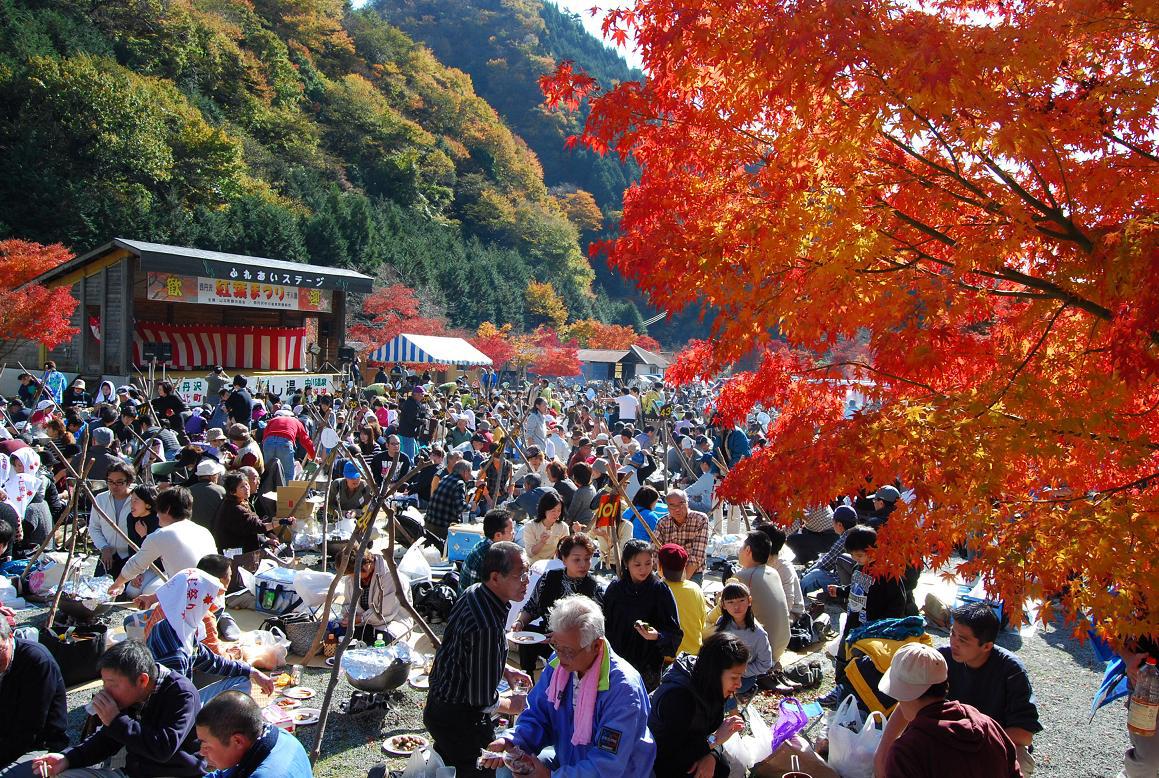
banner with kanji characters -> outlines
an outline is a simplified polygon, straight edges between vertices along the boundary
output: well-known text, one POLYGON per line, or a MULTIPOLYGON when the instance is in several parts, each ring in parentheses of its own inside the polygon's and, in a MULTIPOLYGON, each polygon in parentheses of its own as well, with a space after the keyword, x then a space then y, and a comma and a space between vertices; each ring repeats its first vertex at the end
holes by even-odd
MULTIPOLYGON (((147 298, 156 301, 227 305, 259 308, 307 311, 329 313, 332 309, 332 290, 302 287, 256 279, 259 274, 266 279, 264 271, 254 274, 254 280, 192 277, 160 272, 148 272, 147 277, 147 298)), ((284 277, 293 280, 295 276, 279 275, 278 280, 284 277)))
POLYGON ((134 344, 134 362, 138 365, 145 365, 142 355, 144 342, 163 342, 172 344, 172 360, 169 364, 170 369, 188 369, 207 368, 218 364, 231 369, 239 369, 287 371, 305 369, 307 338, 305 327, 293 328, 245 327, 208 325, 180 325, 150 322, 138 322, 135 329, 134 344))
MULTIPOLYGON (((250 389, 288 397, 300 390, 308 388, 319 394, 331 394, 341 385, 341 376, 336 374, 306 374, 297 376, 263 376, 251 377, 250 389)), ((174 380, 175 391, 186 403, 199 403, 209 400, 216 403, 217 397, 207 398, 208 386, 208 377, 185 377, 174 380)))

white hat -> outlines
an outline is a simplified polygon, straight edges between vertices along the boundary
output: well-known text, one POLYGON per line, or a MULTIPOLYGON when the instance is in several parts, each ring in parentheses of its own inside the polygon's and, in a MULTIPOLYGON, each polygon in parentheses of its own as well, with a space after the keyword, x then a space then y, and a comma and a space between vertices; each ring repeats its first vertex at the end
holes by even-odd
POLYGON ((898 701, 911 701, 920 698, 931 685, 945 682, 948 677, 948 665, 941 653, 931 646, 919 643, 908 643, 895 652, 890 666, 878 683, 878 690, 898 701))
POLYGON ((692 438, 687 436, 683 436, 680 441, 680 448, 683 450, 691 450, 694 446, 694 442, 692 438))
POLYGON ((291 409, 283 407, 278 409, 274 414, 274 416, 281 417, 292 417, 295 415, 291 409))
POLYGON ((601 441, 605 442, 609 441, 609 437, 608 437, 607 433, 599 433, 596 438, 597 441, 601 441))
POLYGON ((196 475, 202 477, 225 474, 225 468, 219 463, 211 459, 202 459, 198 464, 196 468, 196 475))
POLYGON ((37 403, 36 410, 38 411, 42 411, 53 407, 56 404, 51 400, 42 400, 37 403))

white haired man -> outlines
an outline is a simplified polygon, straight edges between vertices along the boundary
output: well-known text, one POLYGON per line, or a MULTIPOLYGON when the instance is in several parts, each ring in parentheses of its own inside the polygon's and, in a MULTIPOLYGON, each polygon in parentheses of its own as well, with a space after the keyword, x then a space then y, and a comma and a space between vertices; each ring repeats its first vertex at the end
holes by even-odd
MULTIPOLYGON (((638 776, 651 774, 657 748, 647 725, 651 706, 640 674, 628 663, 615 654, 604 635, 605 625, 602 610, 594 601, 582 595, 572 595, 559 600, 549 615, 549 630, 555 653, 529 696, 526 710, 520 715, 512 737, 497 739, 487 747, 490 752, 510 752, 509 757, 522 752, 521 760, 535 778, 549 776, 638 776), (543 760, 538 755, 551 746, 555 756, 543 760)), ((483 761, 486 766, 498 767, 502 760, 495 758, 483 761)))

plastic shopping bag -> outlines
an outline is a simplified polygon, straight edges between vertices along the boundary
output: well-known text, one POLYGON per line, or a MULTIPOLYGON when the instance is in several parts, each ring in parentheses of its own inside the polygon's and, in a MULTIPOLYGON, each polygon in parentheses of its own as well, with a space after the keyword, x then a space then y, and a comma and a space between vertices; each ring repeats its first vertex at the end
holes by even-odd
POLYGON ((750 708, 746 716, 750 733, 746 735, 737 734, 725 741, 723 748, 728 759, 730 770, 730 778, 744 778, 753 766, 769 757, 771 753, 772 731, 756 708, 750 708))
POLYGON ((412 585, 424 581, 430 582, 432 578, 432 569, 423 552, 424 540, 420 538, 410 546, 398 564, 398 570, 400 574, 405 575, 412 585))
POLYGON ((330 585, 334 577, 333 573, 304 569, 295 572, 293 583, 294 589, 307 608, 314 609, 320 606, 324 603, 330 585))
POLYGON ((449 772, 440 756, 432 749, 419 749, 412 753, 402 773, 402 778, 441 778, 454 775, 454 768, 450 768, 449 772))
POLYGON ((828 760, 830 766, 843 778, 873 778, 873 759, 884 728, 884 716, 878 712, 871 713, 868 719, 863 720, 854 695, 848 695, 835 712, 830 724, 829 735, 830 746, 828 760))

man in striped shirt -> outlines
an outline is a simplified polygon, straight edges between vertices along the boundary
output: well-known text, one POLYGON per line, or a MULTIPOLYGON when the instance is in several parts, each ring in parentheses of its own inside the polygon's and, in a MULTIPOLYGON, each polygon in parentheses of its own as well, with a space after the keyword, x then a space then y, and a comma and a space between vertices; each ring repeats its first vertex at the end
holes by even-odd
POLYGON ((442 643, 436 654, 430 677, 428 700, 424 712, 424 723, 433 738, 435 749, 447 765, 456 767, 458 776, 493 776, 495 771, 479 769, 476 764, 480 753, 495 738, 491 714, 500 710, 497 688, 503 677, 512 685, 521 678, 530 686, 530 677, 506 666, 507 654, 506 622, 512 602, 522 601, 527 594, 530 566, 522 549, 512 542, 500 541, 489 546, 479 571, 480 582, 470 587, 456 602, 449 616, 442 643))

